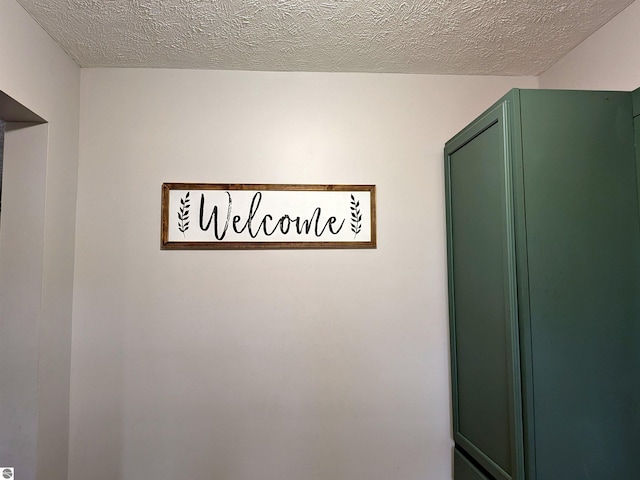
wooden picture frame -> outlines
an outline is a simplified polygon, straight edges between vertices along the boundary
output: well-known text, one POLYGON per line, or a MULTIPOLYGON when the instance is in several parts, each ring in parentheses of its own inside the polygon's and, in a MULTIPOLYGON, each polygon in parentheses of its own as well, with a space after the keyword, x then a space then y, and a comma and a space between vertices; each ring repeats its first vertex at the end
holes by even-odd
POLYGON ((376 248, 376 185, 326 185, 163 183, 161 209, 161 249, 173 250, 188 249, 303 249, 376 248))

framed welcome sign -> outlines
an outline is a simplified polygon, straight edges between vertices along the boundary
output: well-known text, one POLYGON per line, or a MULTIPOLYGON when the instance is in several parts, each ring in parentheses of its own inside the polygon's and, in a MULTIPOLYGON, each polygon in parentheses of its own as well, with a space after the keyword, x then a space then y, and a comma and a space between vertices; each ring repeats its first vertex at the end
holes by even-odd
POLYGON ((166 183, 162 184, 161 232, 161 249, 274 249, 307 248, 376 248, 376 191, 374 185, 302 185, 166 183))

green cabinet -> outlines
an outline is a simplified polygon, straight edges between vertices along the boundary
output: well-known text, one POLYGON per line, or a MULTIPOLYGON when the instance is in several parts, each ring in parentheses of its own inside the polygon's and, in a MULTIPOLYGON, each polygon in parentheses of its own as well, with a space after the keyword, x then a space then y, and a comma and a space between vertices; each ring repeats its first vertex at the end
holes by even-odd
POLYGON ((456 480, 487 480, 487 477, 480 472, 465 456, 461 454, 459 450, 454 450, 454 469, 456 473, 456 480))
POLYGON ((470 464, 482 478, 501 480, 571 480, 640 478, 640 259, 640 231, 632 95, 626 92, 513 90, 445 145, 445 181, 446 189, 453 416, 456 480, 472 478, 470 464))
MULTIPOLYGON (((635 136, 636 154, 636 158, 638 181, 639 186, 640 184, 640 89, 636 89, 632 94, 633 108, 634 124, 635 136)), ((640 187, 639 189, 639 196, 640 194, 640 187)))

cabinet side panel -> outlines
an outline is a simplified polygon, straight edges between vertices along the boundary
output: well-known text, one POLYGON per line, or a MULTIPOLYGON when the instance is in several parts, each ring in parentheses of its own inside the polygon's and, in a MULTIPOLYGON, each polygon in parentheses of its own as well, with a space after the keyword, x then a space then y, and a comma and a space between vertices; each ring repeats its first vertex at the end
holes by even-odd
POLYGON ((530 296, 532 369, 535 400, 536 465, 539 480, 573 480, 593 478, 637 478, 640 471, 639 440, 640 385, 638 330, 640 319, 640 243, 631 97, 626 93, 539 91, 523 91, 521 95, 525 198, 530 296))
POLYGON ((449 156, 450 188, 450 242, 453 254, 451 264, 454 311, 452 330, 457 394, 456 399, 457 435, 484 455, 508 475, 512 470, 511 438, 509 363, 510 351, 508 343, 508 294, 505 279, 506 260, 505 189, 504 145, 500 123, 495 123, 449 156))
POLYGON ((637 185, 639 204, 640 202, 640 115, 636 115, 634 118, 634 124, 635 144, 636 166, 637 185))
POLYGON ((640 115, 640 88, 632 92, 632 96, 633 112, 634 117, 640 115))

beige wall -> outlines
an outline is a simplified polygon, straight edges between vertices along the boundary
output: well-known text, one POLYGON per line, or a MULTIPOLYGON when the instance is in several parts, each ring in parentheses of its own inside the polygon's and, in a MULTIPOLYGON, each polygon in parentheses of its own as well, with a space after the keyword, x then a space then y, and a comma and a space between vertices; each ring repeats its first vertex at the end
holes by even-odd
POLYGON ((70 479, 225 479, 406 479, 439 480, 451 477, 451 450, 448 339, 446 304, 442 151, 444 142, 512 86, 537 87, 536 78, 460 77, 390 75, 83 69, 72 364, 70 479), (290 183, 372 183, 378 186, 378 246, 377 250, 289 251, 160 251, 160 187, 162 182, 290 183))
POLYGON ((17 479, 67 479, 71 323, 78 153, 79 69, 14 0, 2 0, 0 6, 0 90, 47 120, 47 125, 8 132, 5 140, 4 177, 2 224, 0 228, 0 425, 11 429, 0 429, 0 465, 16 466, 17 479))
POLYGON ((540 88, 614 90, 631 91, 640 87, 640 63, 639 59, 640 37, 640 1, 636 1, 603 27, 579 45, 571 52, 540 76, 540 88))

